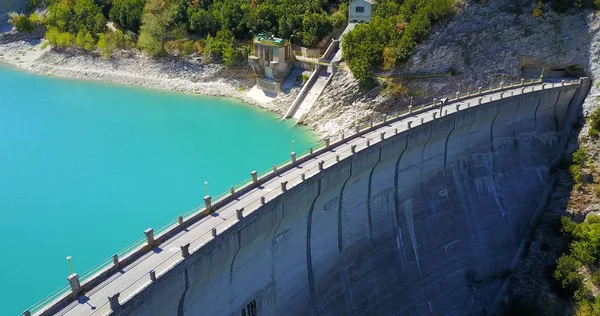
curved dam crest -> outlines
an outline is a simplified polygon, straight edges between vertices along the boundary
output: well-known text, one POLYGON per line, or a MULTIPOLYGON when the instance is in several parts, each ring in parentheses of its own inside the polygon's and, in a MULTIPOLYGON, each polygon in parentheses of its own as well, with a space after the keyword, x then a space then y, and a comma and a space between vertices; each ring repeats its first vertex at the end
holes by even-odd
MULTIPOLYGON (((263 185, 243 196, 251 201, 231 222, 224 218, 244 201, 240 198, 219 210, 205 222, 223 216, 223 223, 209 240, 188 252, 141 288, 111 301, 112 315, 240 315, 243 309, 261 315, 420 314, 469 314, 486 312, 491 306, 512 263, 530 222, 543 197, 551 176, 550 170, 563 154, 572 123, 577 120, 591 82, 586 77, 575 84, 536 85, 489 95, 482 103, 479 97, 455 102, 447 107, 421 112, 408 119, 384 126, 368 134, 353 139, 295 167, 288 177, 275 178, 288 182, 277 191, 263 185), (302 180, 292 173, 303 173, 302 180), (258 199, 266 193, 264 204, 258 199)), ((181 252, 176 239, 160 245, 163 252, 181 252)), ((83 315, 89 307, 76 303, 66 314, 83 315)), ((113 281, 112 294, 128 290, 113 281)))

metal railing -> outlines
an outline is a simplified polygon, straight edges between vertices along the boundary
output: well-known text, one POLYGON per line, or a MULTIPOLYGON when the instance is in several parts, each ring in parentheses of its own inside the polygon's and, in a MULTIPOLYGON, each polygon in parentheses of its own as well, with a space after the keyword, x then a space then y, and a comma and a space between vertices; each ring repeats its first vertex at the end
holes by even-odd
MULTIPOLYGON (((175 219, 170 221, 156 230, 156 246, 207 216, 209 211, 213 212, 261 185, 286 172, 330 150, 365 134, 412 116, 438 108, 440 104, 444 105, 469 98, 480 96, 515 88, 533 86, 541 83, 542 79, 535 79, 511 84, 502 84, 498 87, 491 87, 487 89, 479 88, 476 92, 458 93, 447 98, 436 98, 434 101, 416 106, 410 106, 406 109, 382 115, 380 122, 372 120, 341 134, 333 141, 329 138, 318 143, 313 147, 297 155, 296 163, 292 163, 291 157, 259 173, 255 183, 252 178, 248 178, 214 197, 214 202, 208 211, 204 204, 188 210, 175 219)), ((67 296, 71 291, 67 284, 29 308, 22 314, 27 315, 40 312, 49 304, 65 306, 72 302, 67 296)), ((104 281, 112 274, 106 274, 114 268, 113 256, 105 260, 82 275, 83 288, 90 283, 97 285, 104 281)), ((138 259, 152 250, 146 243, 146 238, 142 238, 115 254, 124 262, 130 263, 138 259)), ((184 258, 177 252, 158 263, 153 270, 154 278, 157 278, 184 258), (174 256, 181 256, 180 260, 172 262, 174 256)), ((214 237, 214 232, 227 229, 231 225, 230 221, 235 215, 229 217, 213 228, 213 234, 207 232, 196 238, 190 244, 190 250, 200 248, 203 244, 201 240, 214 237)), ((147 274, 135 280, 121 292, 124 301, 142 289, 144 284, 152 281, 151 275, 147 274)), ((269 196, 282 194, 275 190, 271 190, 250 202, 250 207, 246 207, 244 212, 251 213, 262 205, 269 196)), ((320 167, 314 166, 303 170, 303 174, 292 179, 291 183, 297 180, 301 181, 320 172, 320 167)), ((341 156, 348 156, 355 153, 348 146, 336 151, 338 157, 328 158, 325 163, 340 159, 341 156)), ((564 80, 560 83, 551 84, 553 88, 557 85, 575 84, 564 80)), ((95 312, 109 305, 108 301, 95 312)), ((119 266, 120 270, 126 265, 119 266)), ((580 84, 580 79, 575 82, 580 84)), ((546 84, 542 85, 543 90, 546 84)))

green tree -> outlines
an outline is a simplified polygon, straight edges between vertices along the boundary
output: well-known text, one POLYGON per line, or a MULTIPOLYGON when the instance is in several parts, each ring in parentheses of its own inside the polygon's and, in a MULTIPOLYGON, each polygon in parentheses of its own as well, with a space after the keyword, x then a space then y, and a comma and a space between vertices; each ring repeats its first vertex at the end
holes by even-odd
POLYGON ((102 56, 106 58, 109 58, 112 54, 114 50, 114 46, 112 42, 109 40, 107 35, 105 34, 100 34, 98 39, 97 46, 97 47, 100 51, 102 56))
POLYGON ((195 7, 191 7, 188 9, 189 23, 189 29, 193 32, 198 34, 204 37, 208 35, 212 35, 214 36, 220 27, 219 23, 212 13, 201 8, 195 7))
POLYGON ((206 44, 204 50, 204 54, 208 59, 215 60, 221 60, 225 61, 224 58, 228 58, 226 62, 231 64, 234 60, 234 49, 233 47, 234 37, 232 32, 227 30, 222 30, 217 33, 215 37, 209 35, 206 40, 206 44))
POLYGON ((562 255, 559 259, 557 263, 557 267, 554 273, 554 277, 559 281, 564 289, 574 292, 582 286, 583 282, 583 277, 579 274, 579 270, 581 267, 581 263, 571 256, 567 255, 562 255))
POLYGON ((110 10, 109 14, 110 18, 123 28, 130 30, 134 32, 138 32, 142 21, 142 17, 145 4, 146 4, 146 0, 113 0, 112 8, 110 10))
POLYGON ((20 32, 23 32, 30 33, 34 30, 35 26, 28 17, 22 14, 21 14, 14 17, 16 18, 12 18, 8 21, 13 23, 16 30, 20 32))
POLYGON ((302 22, 303 28, 299 35, 301 39, 302 45, 309 47, 316 47, 322 37, 331 32, 332 28, 331 20, 330 20, 325 12, 317 13, 305 14, 302 22))
POLYGON ((144 10, 144 15, 142 19, 143 23, 140 29, 140 35, 138 45, 147 53, 152 56, 159 56, 163 55, 167 52, 164 47, 164 43, 177 37, 178 30, 180 26, 176 22, 176 18, 178 12, 178 4, 170 1, 156 0, 148 0, 144 10))
POLYGON ((105 31, 106 27, 106 20, 101 11, 100 7, 91 0, 76 0, 70 1, 66 0, 62 0, 50 5, 46 19, 46 25, 50 28, 55 28, 61 32, 68 32, 72 34, 76 34, 80 32, 89 33, 94 36, 105 31))

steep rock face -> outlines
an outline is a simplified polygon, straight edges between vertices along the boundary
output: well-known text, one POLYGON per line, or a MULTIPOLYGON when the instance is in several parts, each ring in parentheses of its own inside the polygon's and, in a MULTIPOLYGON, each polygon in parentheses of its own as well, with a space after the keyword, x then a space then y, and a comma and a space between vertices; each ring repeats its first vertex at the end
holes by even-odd
MULTIPOLYGON (((343 63, 339 73, 335 75, 330 85, 316 103, 305 123, 323 135, 334 135, 351 128, 356 122, 364 122, 376 115, 405 108, 409 102, 410 96, 414 96, 415 102, 429 102, 433 98, 453 94, 459 89, 463 91, 473 91, 482 86, 498 85, 502 80, 506 82, 539 76, 543 67, 547 76, 563 75, 576 77, 585 74, 594 78, 600 75, 598 59, 600 40, 598 33, 600 23, 592 11, 575 11, 564 14, 557 14, 548 7, 542 17, 534 18, 532 1, 507 0, 503 1, 486 1, 482 4, 467 0, 451 22, 434 27, 428 40, 418 46, 413 58, 405 65, 391 72, 380 75, 397 76, 408 90, 408 96, 392 98, 379 93, 378 88, 366 93, 359 92, 358 83, 343 63), (422 79, 410 79, 410 75, 443 73, 452 70, 455 75, 422 79)), ((591 94, 597 93, 595 86, 591 94)))
POLYGON ((371 146, 307 179, 280 196, 270 201, 177 266, 124 305, 123 313, 130 315, 187 314, 236 315, 248 304, 254 304, 260 315, 314 315, 375 314, 390 315, 449 314, 457 315, 482 313, 490 307, 513 260, 526 229, 549 183, 550 169, 562 154, 573 119, 577 117, 588 87, 588 83, 580 90, 570 86, 499 100, 466 110, 414 128, 371 146))
POLYGON ((0 3, 0 33, 9 31, 13 26, 7 22, 8 18, 8 13, 13 11, 18 12, 22 12, 26 9, 27 0, 2 0, 0 3))

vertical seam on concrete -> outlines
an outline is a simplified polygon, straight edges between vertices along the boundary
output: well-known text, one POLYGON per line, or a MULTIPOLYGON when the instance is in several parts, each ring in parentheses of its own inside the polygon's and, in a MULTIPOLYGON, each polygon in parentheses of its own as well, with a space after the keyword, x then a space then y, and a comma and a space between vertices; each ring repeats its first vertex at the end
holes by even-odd
MULTIPOLYGON (((429 133, 427 141, 424 143, 421 152, 420 171, 420 180, 421 178, 420 185, 420 190, 421 194, 422 194, 424 190, 423 185, 423 180, 422 182, 423 176, 424 163, 423 157, 424 159, 424 152, 429 142, 431 141, 432 137, 432 128, 433 127, 429 126, 429 133)), ((440 125, 439 121, 436 125, 440 125)))
POLYGON ((238 243, 236 252, 234 254, 233 258, 231 262, 230 269, 229 278, 230 285, 232 282, 232 280, 233 268, 235 260, 241 248, 241 233, 239 230, 237 233, 238 243))
POLYGON ((308 215, 307 224, 306 250, 307 260, 307 269, 309 285, 310 295, 310 302, 312 314, 315 315, 316 313, 316 294, 314 278, 312 267, 311 246, 311 233, 312 217, 314 209, 316 202, 320 195, 321 191, 321 178, 319 178, 317 182, 318 184, 317 194, 313 200, 310 207, 308 215))
POLYGON ((554 103, 553 108, 553 118, 556 132, 560 132, 559 127, 557 112, 557 106, 559 102, 562 91, 560 89, 557 94, 557 97, 554 103))
POLYGON ((491 148, 491 172, 493 184, 494 188, 490 188, 494 197, 494 198, 502 216, 507 233, 511 236, 510 242, 514 247, 514 237, 507 218, 507 215, 504 204, 500 197, 499 198, 495 188, 499 188, 497 175, 495 171, 495 157, 494 134, 494 127, 496 123, 496 120, 499 114, 501 104, 496 105, 496 113, 491 123, 490 128, 490 141, 489 141, 491 148))
POLYGON ((454 117, 453 120, 453 124, 452 128, 448 134, 446 138, 444 152, 444 160, 443 171, 445 177, 446 175, 447 157, 448 147, 448 143, 449 139, 454 131, 454 130, 456 126, 456 117, 454 117))
POLYGON ((380 163, 382 155, 382 148, 379 148, 379 153, 378 160, 375 164, 371 170, 369 177, 367 197, 367 206, 368 234, 368 238, 371 243, 373 240, 372 213, 371 205, 372 185, 372 179, 374 172, 374 171, 379 163, 380 163))
POLYGON ((397 244, 403 272, 406 273, 406 268, 404 254, 405 249, 398 218, 399 206, 399 186, 398 182, 399 170, 400 163, 403 156, 408 147, 408 137, 406 137, 406 143, 405 147, 398 158, 396 162, 395 170, 394 183, 394 211, 392 212, 394 220, 393 219, 393 224, 396 234, 397 244), (402 247, 402 249, 399 248, 402 247))
POLYGON ((273 301, 274 306, 272 306, 272 308, 276 313, 277 307, 277 293, 275 283, 275 254, 274 252, 275 238, 279 229, 281 223, 285 217, 285 210, 283 200, 282 198, 281 209, 282 216, 281 218, 277 223, 271 239, 271 275, 271 283, 273 290, 273 301))
POLYGON ((187 268, 184 270, 185 284, 184 291, 181 296, 180 300, 179 300, 177 316, 183 316, 184 314, 183 310, 184 306, 184 302, 186 294, 190 286, 189 281, 188 271, 187 268))
POLYGON ((542 98, 541 94, 540 94, 534 114, 535 127, 534 129, 538 146, 540 156, 543 157, 543 152, 541 142, 538 131, 538 115, 537 115, 539 107, 540 107, 542 98))
POLYGON ((341 189, 339 197, 338 210, 338 221, 337 225, 338 231, 338 255, 340 271, 342 285, 346 294, 346 299, 344 301, 347 311, 351 310, 354 305, 353 301, 353 297, 349 291, 348 283, 349 283, 347 274, 345 271, 343 263, 343 241, 342 212, 342 208, 343 196, 345 188, 349 180, 352 176, 353 168, 353 164, 351 161, 349 175, 344 182, 341 189))

